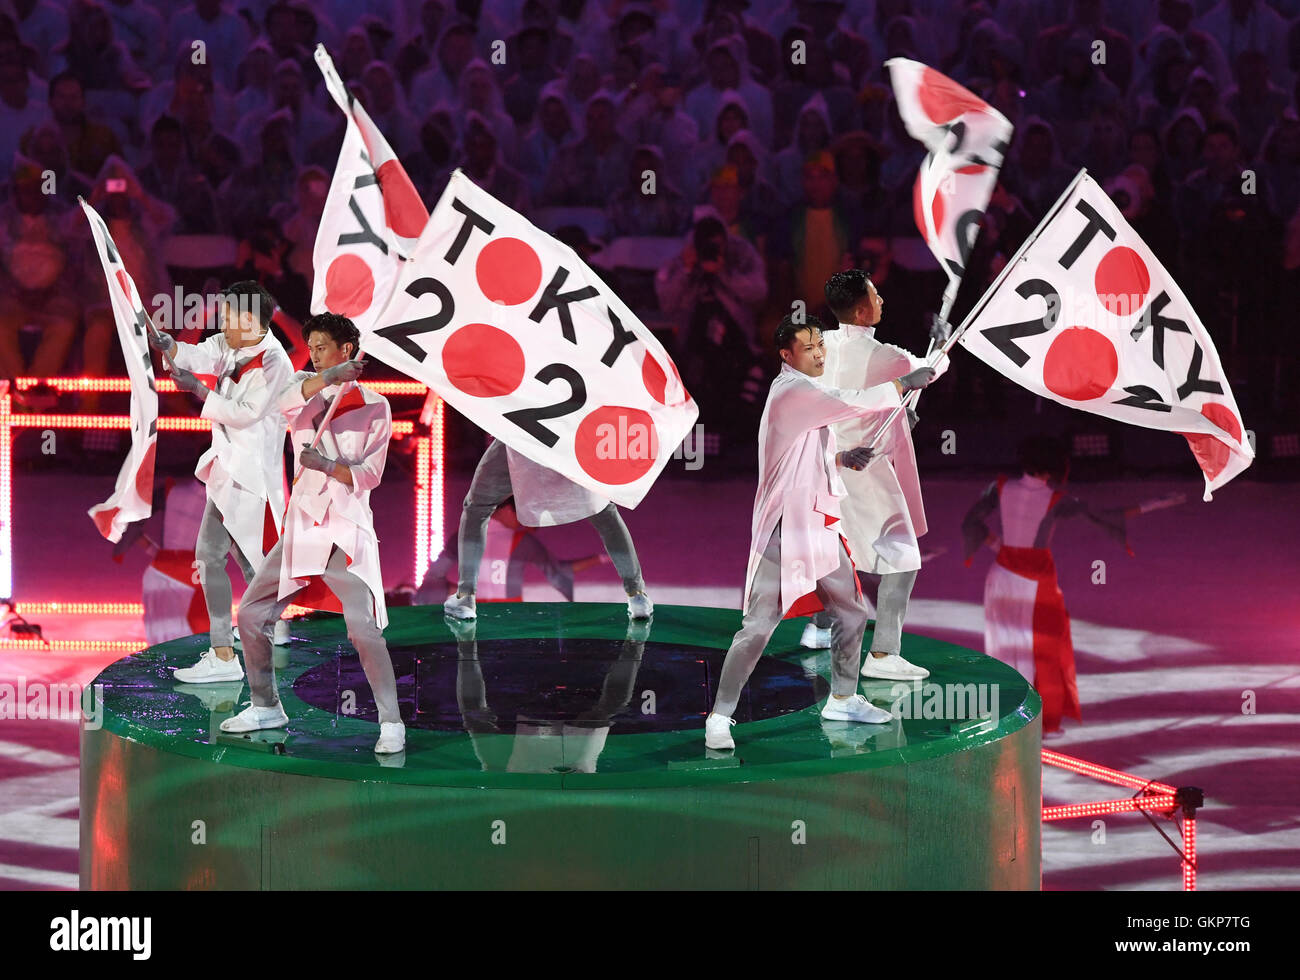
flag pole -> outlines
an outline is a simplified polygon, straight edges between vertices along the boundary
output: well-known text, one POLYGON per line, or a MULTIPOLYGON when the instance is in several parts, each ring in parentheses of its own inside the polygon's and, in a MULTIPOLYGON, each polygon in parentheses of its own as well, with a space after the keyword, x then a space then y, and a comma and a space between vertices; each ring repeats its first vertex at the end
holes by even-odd
MULTIPOLYGON (((333 417, 343 397, 357 383, 351 380, 343 383, 339 391, 333 399, 328 407, 325 415, 318 427, 310 444, 306 448, 315 449, 333 417)), ((291 486, 296 488, 303 473, 304 468, 300 462, 296 462, 297 469, 291 486)), ((359 348, 352 360, 358 359, 361 355, 359 348)))
MULTIPOLYGON (((940 349, 927 357, 927 366, 934 367, 944 358, 982 311, 1029 248, 1051 222, 1078 185, 1087 175, 1086 168, 1081 168, 1034 230, 1004 267, 980 299, 940 349)), ((876 447, 884 433, 903 410, 905 404, 899 404, 872 435, 868 448, 876 447)))

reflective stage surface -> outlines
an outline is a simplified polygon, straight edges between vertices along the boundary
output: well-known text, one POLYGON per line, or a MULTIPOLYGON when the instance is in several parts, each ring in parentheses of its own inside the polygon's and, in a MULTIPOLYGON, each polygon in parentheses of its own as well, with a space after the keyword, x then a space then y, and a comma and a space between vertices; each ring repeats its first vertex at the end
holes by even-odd
POLYGON ((218 729, 249 697, 246 684, 175 684, 172 669, 192 663, 207 644, 201 636, 165 643, 114 663, 102 673, 103 722, 82 734, 82 887, 237 888, 378 887, 544 888, 788 887, 1039 887, 1040 701, 1024 679, 1005 665, 965 648, 913 635, 903 641, 907 658, 932 670, 922 685, 863 680, 861 693, 895 715, 888 725, 825 722, 818 712, 829 692, 829 652, 799 648, 803 619, 780 624, 736 711, 735 752, 706 751, 702 733, 725 652, 741 618, 735 610, 662 606, 651 623, 629 623, 622 604, 481 604, 477 622, 450 624, 437 607, 392 608, 386 635, 394 663, 408 748, 394 757, 373 754, 378 729, 370 691, 338 616, 296 620, 291 646, 275 650, 279 692, 290 720, 286 729, 233 737, 218 729), (194 821, 204 821, 209 847, 193 846, 194 821))

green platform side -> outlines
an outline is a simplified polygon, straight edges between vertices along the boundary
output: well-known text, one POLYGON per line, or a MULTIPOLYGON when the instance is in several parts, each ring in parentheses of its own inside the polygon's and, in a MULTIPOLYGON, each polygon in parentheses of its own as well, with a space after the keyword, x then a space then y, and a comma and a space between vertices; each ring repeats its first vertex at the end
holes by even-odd
MULTIPOLYGON (((102 728, 83 727, 81 753, 81 885, 93 889, 515 888, 702 889, 1036 889, 1040 887, 1040 699, 1016 672, 971 650, 913 635, 905 639, 908 658, 931 669, 930 684, 982 684, 999 690, 996 724, 908 716, 887 727, 822 723, 816 705, 733 728, 739 748, 729 757, 706 757, 702 736, 704 699, 696 723, 675 730, 621 734, 615 717, 593 772, 485 770, 485 759, 508 759, 515 735, 409 728, 407 752, 383 763, 372 751, 377 725, 307 705, 291 691, 295 677, 349 651, 339 618, 294 623, 294 646, 276 662, 281 694, 291 721, 287 732, 254 736, 257 746, 226 744, 214 735, 236 707, 177 695, 170 669, 192 662, 206 643, 197 636, 160 645, 109 666, 97 680, 105 685, 102 728)), ((561 636, 621 640, 627 624, 622 606, 594 604, 486 604, 479 609, 478 640, 561 636)), ((657 607, 651 640, 724 650, 740 621, 735 610, 657 607)), ((396 607, 386 635, 391 647, 453 640, 437 610, 396 607)), ((830 657, 797 647, 802 621, 781 624, 767 653, 827 677, 830 657)), ((864 682, 863 692, 887 708, 892 685, 864 682)))

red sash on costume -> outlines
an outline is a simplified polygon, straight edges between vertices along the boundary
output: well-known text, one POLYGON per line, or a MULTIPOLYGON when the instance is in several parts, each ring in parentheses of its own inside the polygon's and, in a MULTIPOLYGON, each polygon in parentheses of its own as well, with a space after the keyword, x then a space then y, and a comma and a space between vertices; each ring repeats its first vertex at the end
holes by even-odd
POLYGON ((996 563, 1017 575, 1037 582, 1032 622, 1035 673, 1034 686, 1043 700, 1044 731, 1058 730, 1063 716, 1081 720, 1069 619, 1050 550, 1041 548, 1026 548, 1003 545, 997 554, 996 563))
MULTIPOLYGON (((805 617, 824 611, 824 605, 817 595, 815 589, 795 600, 790 609, 782 618, 787 619, 805 617)), ((860 580, 858 579, 847 539, 841 533, 839 537, 850 559, 851 566, 854 570, 853 577, 857 597, 861 599, 863 595, 860 580)), ((825 515, 825 523, 828 527, 840 519, 825 515)))

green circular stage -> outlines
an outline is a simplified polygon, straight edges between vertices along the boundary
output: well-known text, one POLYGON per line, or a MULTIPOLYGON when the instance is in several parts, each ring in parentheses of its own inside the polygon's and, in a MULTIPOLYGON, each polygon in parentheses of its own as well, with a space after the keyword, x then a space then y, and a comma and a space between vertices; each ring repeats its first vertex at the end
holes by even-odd
POLYGON ((421 888, 1035 889, 1040 886, 1040 708, 1039 697, 1016 671, 975 651, 908 634, 904 654, 932 671, 924 683, 862 680, 860 692, 895 715, 886 726, 826 721, 818 714, 829 690, 829 651, 800 648, 801 619, 778 627, 735 715, 735 752, 706 751, 702 731, 725 651, 741 620, 737 610, 660 606, 651 624, 629 624, 623 605, 483 603, 473 624, 449 624, 438 607, 392 607, 386 637, 393 657, 408 747, 396 757, 374 755, 378 728, 370 693, 339 616, 294 620, 292 645, 275 651, 279 692, 291 722, 282 730, 235 737, 218 729, 249 697, 245 684, 177 685, 170 671, 193 662, 208 643, 198 636, 161 644, 114 663, 102 673, 102 724, 82 726, 80 884, 93 889, 421 888))

